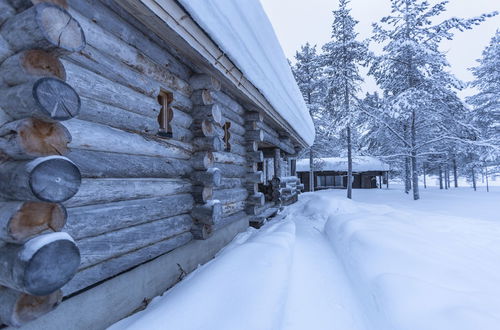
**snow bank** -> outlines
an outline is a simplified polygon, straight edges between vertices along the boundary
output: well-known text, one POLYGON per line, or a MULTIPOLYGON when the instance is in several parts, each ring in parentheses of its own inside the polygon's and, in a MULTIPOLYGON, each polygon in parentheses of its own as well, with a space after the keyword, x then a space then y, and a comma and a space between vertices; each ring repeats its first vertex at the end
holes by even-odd
POLYGON ((258 0, 246 0, 242 1, 228 0, 180 0, 180 2, 193 18, 230 58, 244 74, 247 79, 262 93, 273 107, 310 146, 313 142, 315 135, 314 126, 305 102, 294 78, 289 65, 269 20, 258 0))
POLYGON ((213 260, 191 274, 181 282, 162 296, 154 299, 147 309, 117 323, 109 328, 114 330, 121 329, 205 329, 230 330, 279 329, 283 316, 288 289, 289 273, 292 261, 293 248, 295 241, 295 224, 289 220, 280 222, 271 222, 258 231, 250 229, 238 237, 213 260))
MULTIPOLYGON (((390 171, 390 166, 386 163, 374 157, 366 156, 357 156, 353 158, 353 172, 376 171, 390 171)), ((334 157, 330 158, 323 158, 315 159, 316 171, 330 171, 347 172, 348 165, 347 158, 334 157)), ((308 172, 310 167, 309 164, 309 159, 301 159, 297 161, 297 172, 308 172)))
MULTIPOLYGON (((329 206, 325 232, 337 254, 341 259, 359 298, 376 329, 418 330, 467 329, 497 329, 500 322, 500 250, 500 225, 496 222, 442 215, 435 215, 424 210, 408 212, 389 207, 340 200, 330 195, 330 204, 337 205, 334 213, 329 206)), ((329 197, 325 194, 322 201, 329 197)))

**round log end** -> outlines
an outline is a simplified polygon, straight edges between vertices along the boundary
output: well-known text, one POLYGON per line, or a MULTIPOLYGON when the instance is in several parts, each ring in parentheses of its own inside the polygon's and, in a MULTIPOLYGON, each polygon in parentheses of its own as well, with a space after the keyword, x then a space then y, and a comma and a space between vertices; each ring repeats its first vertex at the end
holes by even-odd
POLYGON ((61 303, 63 295, 62 296, 62 291, 58 290, 57 291, 45 296, 35 296, 27 294, 21 294, 18 299, 15 305, 13 316, 14 326, 20 326, 26 323, 36 319, 41 316, 53 310, 61 303))
POLYGON ((80 264, 80 253, 78 248, 70 236, 66 233, 53 233, 38 236, 25 243, 20 253, 21 259, 24 263, 22 275, 22 286, 25 292, 37 296, 46 296, 56 291, 66 284, 75 274, 80 264))
POLYGON ((68 144, 71 142, 71 138, 70 134, 62 124, 58 123, 51 123, 33 118, 24 119, 18 131, 20 142, 25 152, 31 156, 38 157, 52 155, 63 155, 69 152, 68 144))
POLYGON ((58 78, 62 80, 66 80, 66 73, 64 67, 59 59, 54 55, 45 51, 41 50, 28 50, 23 53, 21 60, 21 65, 26 71, 28 73, 35 76, 49 76, 58 78))
POLYGON ((221 185, 222 175, 221 170, 218 168, 213 167, 213 168, 208 169, 207 171, 212 174, 212 182, 213 186, 217 187, 221 185))
POLYGON ((81 101, 79 96, 74 89, 63 81, 55 78, 40 78, 33 86, 33 96, 40 109, 45 116, 57 121, 61 121, 70 119, 78 115, 81 107, 81 101))
POLYGON ((49 3, 44 2, 36 5, 36 20, 38 25, 44 34, 44 37, 55 47, 71 52, 76 52, 81 50, 85 47, 86 42, 83 30, 80 25, 66 10, 59 6, 49 3))
POLYGON ((215 122, 220 125, 223 125, 223 121, 222 112, 221 106, 218 104, 214 104, 212 107, 212 116, 215 122))
POLYGON ((207 151, 203 158, 203 164, 206 169, 210 168, 213 166, 214 162, 214 156, 212 152, 211 151, 207 151))
POLYGON ((51 156, 53 157, 38 158, 32 162, 34 166, 30 173, 30 186, 31 190, 35 196, 42 201, 59 203, 68 200, 76 194, 81 184, 81 174, 77 166, 65 157, 51 156))
POLYGON ((204 89, 201 94, 203 102, 203 104, 208 105, 213 104, 213 98, 210 90, 204 89))
POLYGON ((9 223, 8 231, 15 243, 22 243, 28 239, 48 230, 55 232, 62 230, 66 222, 67 214, 65 207, 63 205, 54 203, 34 202, 25 202, 18 212, 13 216, 9 223))
POLYGON ((202 200, 205 202, 212 199, 213 193, 213 188, 211 187, 203 187, 202 194, 202 200))

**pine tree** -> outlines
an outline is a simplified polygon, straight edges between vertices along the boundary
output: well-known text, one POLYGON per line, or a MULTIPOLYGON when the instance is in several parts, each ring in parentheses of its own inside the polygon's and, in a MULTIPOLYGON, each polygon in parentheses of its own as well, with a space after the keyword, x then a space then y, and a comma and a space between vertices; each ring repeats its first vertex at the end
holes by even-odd
MULTIPOLYGON (((336 127, 345 130, 345 134, 347 147, 348 169, 348 178, 347 197, 352 199, 352 125, 356 117, 357 111, 355 105, 356 95, 359 90, 359 85, 363 80, 359 73, 358 66, 366 61, 368 50, 367 44, 356 40, 358 34, 353 30, 358 22, 354 20, 348 8, 349 0, 339 0, 339 10, 333 11, 334 20, 332 26, 332 30, 331 41, 327 43, 323 46, 322 64, 324 68, 324 76, 326 92, 324 103, 325 111, 332 120, 330 120, 336 127)), ((332 131, 334 126, 330 125, 332 131)))
POLYGON ((402 146, 405 167, 406 189, 409 190, 410 176, 414 200, 419 199, 418 175, 417 161, 427 149, 446 140, 460 139, 445 125, 436 125, 445 117, 451 118, 458 111, 464 111, 464 107, 456 106, 460 102, 454 89, 461 88, 460 84, 446 69, 449 65, 443 52, 439 50, 439 43, 445 39, 452 40, 455 30, 463 31, 469 29, 495 14, 487 14, 471 19, 451 18, 435 25, 436 18, 446 10, 447 1, 440 2, 432 6, 426 1, 418 0, 391 0, 392 14, 383 18, 379 24, 374 24, 374 40, 384 44, 383 54, 375 59, 370 70, 386 97, 385 116, 398 121, 389 130, 402 146))

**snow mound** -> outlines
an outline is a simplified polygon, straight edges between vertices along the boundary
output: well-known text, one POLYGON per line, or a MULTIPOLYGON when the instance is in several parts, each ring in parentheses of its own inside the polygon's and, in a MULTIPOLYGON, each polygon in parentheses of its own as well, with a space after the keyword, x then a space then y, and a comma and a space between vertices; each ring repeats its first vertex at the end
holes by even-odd
POLYGON ((315 134, 314 126, 306 105, 271 23, 258 0, 246 0, 242 1, 228 0, 180 0, 180 2, 193 18, 229 57, 244 74, 247 79, 262 93, 273 107, 309 145, 313 145, 315 134))
MULTIPOLYGON (((378 171, 390 171, 390 166, 386 163, 374 157, 368 156, 354 156, 353 159, 353 172, 378 171)), ((335 157, 329 158, 321 158, 315 159, 316 171, 330 171, 347 172, 348 165, 347 158, 335 157)), ((310 169, 309 163, 309 159, 301 159, 297 161, 297 172, 308 172, 310 169)))

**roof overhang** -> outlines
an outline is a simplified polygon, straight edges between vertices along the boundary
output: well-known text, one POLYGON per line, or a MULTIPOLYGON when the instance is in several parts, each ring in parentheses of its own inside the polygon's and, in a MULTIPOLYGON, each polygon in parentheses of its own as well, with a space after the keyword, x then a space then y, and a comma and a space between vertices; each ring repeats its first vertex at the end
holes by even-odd
POLYGON ((273 107, 257 88, 251 83, 210 37, 175 0, 122 0, 117 2, 121 6, 158 36, 166 41, 176 43, 172 45, 183 54, 188 57, 190 62, 195 64, 200 71, 214 75, 230 90, 237 96, 254 106, 258 110, 263 111, 275 124, 284 129, 299 146, 308 147, 307 143, 273 107))

